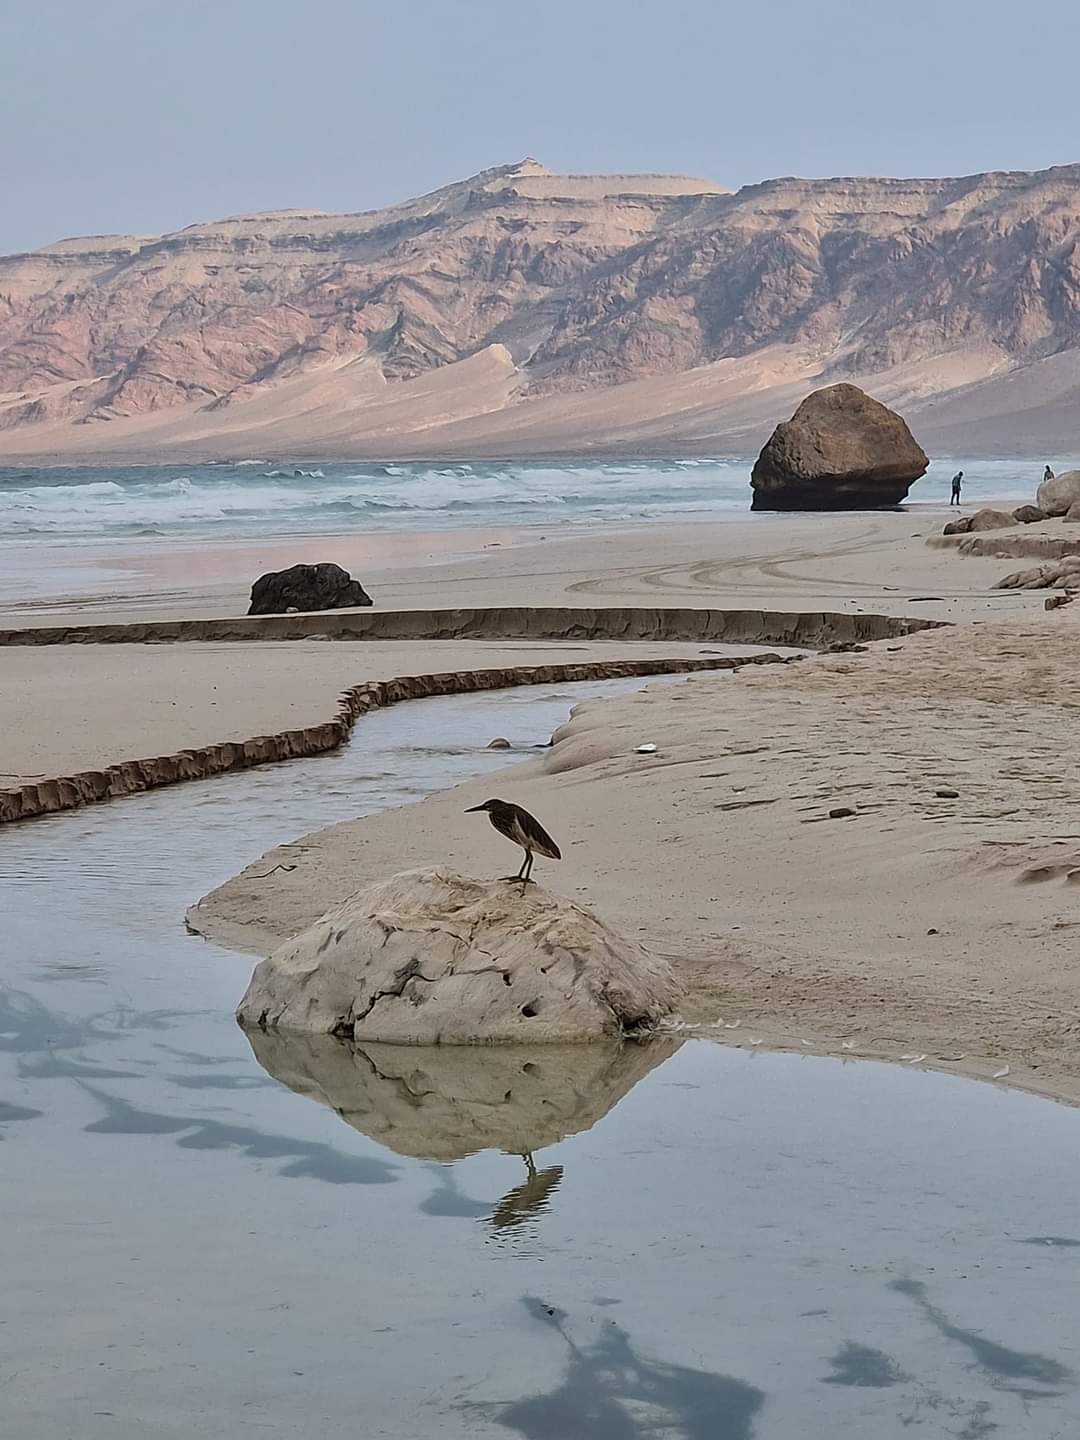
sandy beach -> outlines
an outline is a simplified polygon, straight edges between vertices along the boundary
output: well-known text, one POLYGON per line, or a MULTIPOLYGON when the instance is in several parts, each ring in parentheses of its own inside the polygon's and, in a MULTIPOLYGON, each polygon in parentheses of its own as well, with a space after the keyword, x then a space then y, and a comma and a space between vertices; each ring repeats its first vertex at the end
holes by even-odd
POLYGON ((652 524, 416 532, 183 544, 172 542, 8 545, 0 607, 0 626, 92 623, 230 616, 245 614, 251 582, 262 572, 295 563, 338 562, 361 580, 379 607, 389 609, 493 605, 640 605, 793 610, 869 610, 897 615, 912 600, 925 617, 946 620, 1000 616, 1042 606, 1038 597, 991 589, 1012 566, 985 556, 963 556, 927 545, 950 516, 945 506, 915 505, 904 511, 857 514, 761 514, 738 519, 652 524))
MULTIPOLYGON (((1080 696, 1073 666, 1078 626, 1069 609, 1044 614, 1042 594, 991 589, 1016 562, 927 546, 942 524, 940 510, 891 514, 773 517, 754 521, 581 533, 543 541, 531 534, 467 536, 359 573, 381 607, 512 604, 758 606, 778 611, 870 612, 951 621, 947 628, 763 670, 694 677, 623 700, 585 706, 546 755, 500 778, 499 792, 537 812, 562 840, 566 861, 540 877, 671 956, 689 990, 684 1019, 729 1041, 871 1055, 983 1076, 1080 1101, 1080 1065, 1072 1056, 1080 1011, 1072 963, 1080 844, 1069 806, 1080 782, 1071 741, 1080 696), (648 758, 633 753, 646 740, 659 748, 648 758)), ((627 655, 702 654, 709 646, 485 641, 330 643, 314 641, 4 648, 5 777, 51 774, 218 739, 235 739, 322 717, 345 685, 396 674, 627 655)), ((244 874, 202 902, 192 922, 215 939, 257 954, 302 927, 367 880, 411 866, 446 863, 467 873, 502 873, 501 841, 460 812, 484 797, 480 781, 427 802, 305 837, 300 866, 259 880, 244 874)), ((8 606, 4 625, 241 614, 248 575, 281 556, 354 559, 356 541, 206 551, 197 585, 176 589, 177 555, 141 557, 135 589, 8 606)))

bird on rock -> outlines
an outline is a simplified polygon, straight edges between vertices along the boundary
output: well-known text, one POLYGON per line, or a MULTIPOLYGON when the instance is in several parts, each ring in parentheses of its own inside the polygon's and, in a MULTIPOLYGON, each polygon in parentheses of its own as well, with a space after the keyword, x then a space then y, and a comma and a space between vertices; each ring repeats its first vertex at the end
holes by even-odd
POLYGON ((534 852, 548 859, 561 860, 561 853, 558 846, 535 817, 518 805, 498 799, 490 799, 475 807, 471 807, 464 813, 487 812, 491 824, 496 830, 525 851, 525 858, 517 875, 503 878, 522 883, 523 889, 530 881, 534 852))

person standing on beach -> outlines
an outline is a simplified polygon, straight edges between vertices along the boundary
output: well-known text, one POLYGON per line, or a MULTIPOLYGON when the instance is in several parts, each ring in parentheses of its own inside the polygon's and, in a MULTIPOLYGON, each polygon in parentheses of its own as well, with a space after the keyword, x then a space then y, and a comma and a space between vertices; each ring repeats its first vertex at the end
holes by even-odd
POLYGON ((1044 470, 1043 483, 1045 483, 1055 478, 1054 472, 1050 466, 1046 465, 1044 470))
POLYGON ((959 471, 952 479, 951 484, 951 491, 950 506, 955 504, 959 506, 961 502, 961 488, 963 476, 963 471, 959 471))

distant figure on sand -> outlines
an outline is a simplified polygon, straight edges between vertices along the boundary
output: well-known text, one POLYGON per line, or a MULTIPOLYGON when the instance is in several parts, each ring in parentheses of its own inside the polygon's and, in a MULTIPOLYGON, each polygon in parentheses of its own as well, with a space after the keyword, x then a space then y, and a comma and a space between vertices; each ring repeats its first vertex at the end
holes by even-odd
POLYGON ((961 502, 961 489, 963 477, 963 471, 959 471, 952 479, 951 484, 951 492, 950 505, 955 505, 959 506, 961 502))
POLYGON ((1043 481, 1045 483, 1055 478, 1054 472, 1050 466, 1046 465, 1044 472, 1043 481))

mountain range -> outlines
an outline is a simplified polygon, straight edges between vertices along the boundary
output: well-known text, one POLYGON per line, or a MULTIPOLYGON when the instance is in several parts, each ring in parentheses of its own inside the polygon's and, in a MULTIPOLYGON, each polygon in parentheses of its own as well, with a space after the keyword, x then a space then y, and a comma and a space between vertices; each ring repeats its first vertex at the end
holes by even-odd
POLYGON ((0 456, 13 460, 405 457, 613 453, 747 453, 817 385, 850 379, 904 413, 922 442, 940 452, 1058 457, 1080 446, 1080 165, 949 179, 776 179, 732 192, 705 180, 663 175, 559 176, 526 159, 382 210, 353 214, 289 211, 239 216, 162 235, 79 238, 0 260, 0 456))

